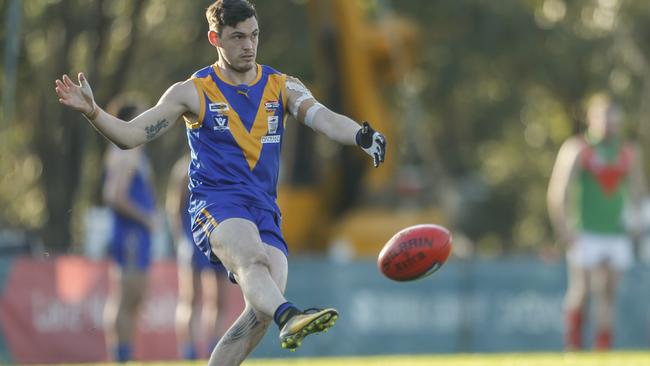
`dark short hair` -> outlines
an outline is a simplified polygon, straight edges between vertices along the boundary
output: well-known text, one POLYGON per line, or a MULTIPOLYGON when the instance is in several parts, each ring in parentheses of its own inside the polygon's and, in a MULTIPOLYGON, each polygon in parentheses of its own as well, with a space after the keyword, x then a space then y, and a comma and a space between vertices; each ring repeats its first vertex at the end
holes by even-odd
POLYGON ((146 109, 147 104, 146 99, 142 94, 131 92, 129 93, 121 94, 111 100, 111 101, 106 108, 107 112, 116 116, 117 118, 128 121, 136 117, 146 109))
POLYGON ((235 27, 239 23, 253 16, 257 18, 257 14, 254 5, 247 0, 217 0, 206 9, 206 16, 210 30, 216 31, 220 35, 225 26, 235 27))
POLYGON ((133 104, 125 104, 119 108, 116 114, 116 117, 120 119, 128 121, 132 119, 137 116, 138 106, 137 106, 133 104))

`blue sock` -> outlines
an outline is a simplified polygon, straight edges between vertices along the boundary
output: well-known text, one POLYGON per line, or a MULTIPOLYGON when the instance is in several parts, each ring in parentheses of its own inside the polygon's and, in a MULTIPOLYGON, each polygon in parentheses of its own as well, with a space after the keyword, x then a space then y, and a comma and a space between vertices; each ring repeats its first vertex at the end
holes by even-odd
POLYGON ((274 320, 280 329, 284 326, 289 319, 300 312, 291 302, 286 302, 278 306, 274 314, 274 320))
POLYGON ((184 346, 183 351, 183 355, 182 355, 185 360, 196 360, 198 357, 196 349, 192 343, 188 343, 184 346))
POLYGON ((119 343, 116 348, 115 351, 115 355, 114 355, 117 362, 128 362, 131 358, 132 348, 130 344, 128 343, 119 343))

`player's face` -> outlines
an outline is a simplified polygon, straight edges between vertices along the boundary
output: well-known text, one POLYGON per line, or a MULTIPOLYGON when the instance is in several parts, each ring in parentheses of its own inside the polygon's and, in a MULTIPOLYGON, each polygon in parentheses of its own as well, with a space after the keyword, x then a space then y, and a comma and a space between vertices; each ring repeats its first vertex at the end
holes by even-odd
POLYGON ((221 55, 229 66, 236 71, 241 72, 246 72, 252 69, 256 64, 256 56, 258 44, 259 29, 256 17, 251 17, 246 20, 239 23, 234 27, 224 27, 219 38, 220 52, 221 55))
POLYGON ((601 138, 605 138, 615 136, 619 133, 622 120, 622 114, 619 108, 615 104, 605 103, 600 105, 594 106, 589 110, 589 127, 590 131, 594 137, 601 138))

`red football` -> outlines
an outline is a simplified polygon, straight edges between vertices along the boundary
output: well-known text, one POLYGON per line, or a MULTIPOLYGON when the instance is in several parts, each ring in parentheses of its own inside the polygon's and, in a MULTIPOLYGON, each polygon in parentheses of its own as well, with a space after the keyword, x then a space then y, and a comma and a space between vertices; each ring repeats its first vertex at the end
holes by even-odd
POLYGON ((432 224, 420 224, 403 229, 393 236, 384 246, 379 254, 377 263, 380 271, 389 278, 396 281, 410 281, 425 277, 437 271, 445 262, 449 256, 451 251, 452 238, 449 230, 441 226, 432 224))

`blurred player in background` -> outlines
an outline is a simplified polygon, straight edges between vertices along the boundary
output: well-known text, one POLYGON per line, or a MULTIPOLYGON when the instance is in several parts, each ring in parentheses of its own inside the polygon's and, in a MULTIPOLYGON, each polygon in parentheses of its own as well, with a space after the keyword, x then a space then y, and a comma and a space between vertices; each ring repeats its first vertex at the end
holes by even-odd
MULTIPOLYGON (((125 362, 131 359, 138 310, 143 299, 147 284, 147 272, 150 266, 152 233, 155 220, 155 198, 150 165, 143 146, 128 150, 122 150, 110 144, 105 155, 105 178, 103 190, 103 201, 112 212, 113 218, 113 226, 110 244, 110 252, 113 262, 110 273, 109 297, 105 309, 106 339, 109 356, 116 361, 125 362)), ((140 104, 124 98, 114 102, 111 110, 115 111, 117 117, 123 120, 129 120, 141 113, 144 109, 140 104)))
POLYGON ((217 343, 218 338, 217 329, 219 294, 219 282, 223 269, 210 261, 194 243, 191 228, 191 221, 188 209, 189 199, 188 178, 189 154, 186 154, 177 161, 173 168, 168 187, 166 202, 167 211, 172 232, 177 248, 179 291, 179 298, 176 313, 176 332, 180 355, 184 358, 191 360, 199 358, 199 351, 205 347, 198 346, 197 335, 204 334, 205 345, 211 350, 217 343))
POLYGON ((272 322, 278 326, 280 343, 283 348, 296 349, 308 334, 328 330, 338 318, 338 312, 332 308, 300 310, 284 297, 288 272, 287 247, 281 229, 281 214, 276 201, 281 145, 287 114, 344 145, 356 145, 372 157, 375 168, 384 161, 386 142, 384 136, 365 123, 361 126, 350 118, 336 113, 319 103, 301 81, 256 62, 259 30, 256 12, 252 4, 245 0, 218 0, 207 9, 206 14, 209 26, 208 41, 217 50, 218 60, 193 74, 191 78, 171 86, 155 106, 129 122, 106 113, 95 103, 90 85, 81 72, 78 85, 65 75, 55 83, 60 102, 83 113, 98 131, 122 148, 132 148, 152 140, 169 130, 180 117, 184 117, 191 154, 189 170, 190 210, 195 242, 212 261, 223 263, 240 285, 246 304, 244 311, 221 339, 210 358, 210 365, 236 365, 241 363, 259 342, 272 322))
POLYGON ((607 94, 597 94, 590 99, 587 108, 587 132, 582 136, 571 137, 561 147, 554 166, 548 189, 548 208, 551 221, 559 240, 567 244, 568 286, 565 301, 565 318, 566 324, 565 345, 567 350, 577 350, 583 347, 582 330, 587 312, 586 307, 590 292, 594 301, 596 319, 593 349, 604 350, 611 348, 617 282, 620 272, 628 268, 633 262, 633 249, 629 234, 637 235, 641 234, 640 205, 645 193, 645 184, 639 147, 623 138, 621 132, 622 110, 607 94), (624 213, 627 209, 633 219, 625 222, 624 213))

